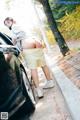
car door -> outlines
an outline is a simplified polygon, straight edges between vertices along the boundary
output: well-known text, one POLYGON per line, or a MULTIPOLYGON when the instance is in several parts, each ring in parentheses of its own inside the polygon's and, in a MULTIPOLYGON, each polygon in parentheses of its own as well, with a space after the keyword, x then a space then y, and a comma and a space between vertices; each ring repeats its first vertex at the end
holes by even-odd
POLYGON ((23 96, 21 82, 21 78, 20 74, 21 76, 19 69, 20 62, 14 54, 13 49, 12 51, 13 47, 11 49, 9 45, 7 45, 4 39, 5 39, 4 36, 2 36, 4 37, 0 36, 0 111, 8 111, 8 112, 12 110, 12 108, 17 107, 21 101, 25 100, 25 96, 23 96), (16 73, 17 75, 18 73, 18 79, 17 77, 16 73))
MULTIPOLYGON (((1 62, 0 60, 0 63, 2 63, 2 67, 6 70, 6 72, 3 73, 2 78, 3 80, 4 78, 5 83, 1 83, 1 87, 3 84, 3 89, 4 95, 3 94, 3 93, 1 94, 0 92, 0 95, 2 95, 0 98, 4 98, 4 101, 3 103, 0 103, 0 111, 3 107, 3 111, 5 109, 6 111, 10 111, 10 112, 11 114, 15 112, 15 111, 16 110, 25 103, 26 103, 25 108, 26 106, 26 111, 27 113, 31 113, 35 109, 34 104, 34 98, 31 86, 28 79, 25 69, 21 63, 17 56, 19 54, 19 50, 18 49, 16 53, 16 49, 13 45, 10 39, 6 36, 1 33, 0 34, 0 47, 1 45, 0 49, 1 53, 0 51, 1 56, 2 54, 1 58, 3 58, 1 62), (4 63, 8 66, 7 70, 5 68, 5 64, 4 67, 3 66, 4 63), (26 82, 26 79, 28 84, 25 85, 24 83, 24 79, 26 82), (5 95, 6 96, 5 98, 3 97, 5 95), (7 93, 5 92, 10 91, 7 93), (11 111, 12 111, 14 112, 11 113, 11 111), (1 50, 2 48, 4 50, 1 50), (6 73, 6 78, 5 76, 6 73), (10 48, 11 46, 11 50, 10 48), (9 55, 9 59, 8 57, 9 55), (15 108, 15 110, 13 109, 15 108), (4 58, 4 61, 3 60, 4 58)), ((1 73, 0 75, 1 77, 1 73)), ((2 68, 1 69, 2 71, 2 68)))

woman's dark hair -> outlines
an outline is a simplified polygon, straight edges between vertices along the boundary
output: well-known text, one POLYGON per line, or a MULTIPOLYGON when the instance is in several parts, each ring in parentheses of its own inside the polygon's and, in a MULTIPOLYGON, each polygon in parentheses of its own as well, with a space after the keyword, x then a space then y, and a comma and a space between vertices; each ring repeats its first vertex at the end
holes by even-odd
POLYGON ((14 18, 9 17, 5 18, 4 23, 6 26, 5 21, 10 20, 13 22, 14 20, 12 19, 14 18))
MULTIPOLYGON (((5 21, 6 22, 8 20, 12 21, 12 24, 14 22, 13 18, 9 17, 5 18, 4 23, 6 25, 5 21)), ((10 26, 9 28, 11 31, 12 27, 12 26, 10 26)))

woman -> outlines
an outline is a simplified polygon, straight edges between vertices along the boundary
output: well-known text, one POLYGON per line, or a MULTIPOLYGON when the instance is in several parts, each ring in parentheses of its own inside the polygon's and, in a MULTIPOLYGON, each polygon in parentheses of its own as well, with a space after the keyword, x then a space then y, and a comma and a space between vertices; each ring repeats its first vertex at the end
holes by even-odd
MULTIPOLYGON (((35 40, 31 39, 32 40, 26 40, 22 41, 22 45, 21 43, 23 50, 23 51, 26 57, 26 60, 28 68, 31 70, 31 75, 36 87, 37 92, 37 96, 40 98, 41 98, 45 95, 43 95, 43 90, 39 85, 39 81, 37 68, 40 67, 41 67, 45 75, 47 80, 43 88, 46 89, 54 87, 54 85, 51 75, 50 77, 50 72, 48 66, 47 67, 45 59, 42 46, 40 42, 40 41, 35 40)), ((8 19, 7 17, 4 21, 4 23, 13 33, 14 34, 13 26, 15 23, 13 19, 8 17, 8 19)), ((13 41, 16 45, 16 42, 14 38, 13 37, 13 41)), ((15 33, 16 39, 17 37, 16 35, 18 34, 15 33)))

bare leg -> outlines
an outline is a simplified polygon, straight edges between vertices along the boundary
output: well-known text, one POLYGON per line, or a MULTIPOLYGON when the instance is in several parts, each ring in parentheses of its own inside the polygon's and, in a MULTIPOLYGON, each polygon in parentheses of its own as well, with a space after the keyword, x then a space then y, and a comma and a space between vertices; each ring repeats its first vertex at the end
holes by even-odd
POLYGON ((38 98, 42 98, 44 96, 43 93, 43 89, 39 87, 39 82, 37 69, 31 69, 31 73, 34 84, 35 83, 37 94, 38 98))
POLYGON ((37 69, 31 69, 31 74, 33 81, 34 82, 36 87, 39 87, 39 81, 37 69))
POLYGON ((52 77, 50 73, 50 71, 47 65, 46 65, 43 67, 42 68, 47 80, 44 86, 42 87, 45 89, 53 88, 54 87, 54 83, 52 77))
POLYGON ((46 65, 42 67, 42 69, 45 75, 47 80, 51 80, 52 78, 50 74, 50 73, 49 69, 47 65, 46 65))

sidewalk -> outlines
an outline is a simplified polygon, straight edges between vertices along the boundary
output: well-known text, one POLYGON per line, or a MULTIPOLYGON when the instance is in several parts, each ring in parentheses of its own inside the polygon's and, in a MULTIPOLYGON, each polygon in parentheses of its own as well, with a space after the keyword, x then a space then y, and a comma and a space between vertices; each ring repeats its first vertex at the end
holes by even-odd
MULTIPOLYGON (((54 80, 55 86, 54 88, 50 90, 46 90, 44 91, 45 95, 43 99, 39 100, 38 105, 37 103, 37 108, 34 115, 32 116, 31 120, 47 120, 45 119, 52 120, 80 120, 80 89, 79 91, 80 84, 79 80, 80 78, 79 65, 80 61, 79 59, 80 53, 78 52, 74 52, 70 55, 63 58, 59 52, 57 48, 53 47, 55 48, 52 48, 52 53, 47 54, 47 61, 49 62, 49 66, 53 73, 55 78, 54 80)), ((42 72, 40 70, 39 72, 40 78, 44 79, 41 82, 45 80, 45 78, 42 72)))
POLYGON ((76 52, 72 53, 72 54, 67 56, 63 58, 58 58, 58 64, 62 71, 64 71, 64 72, 69 79, 80 89, 80 52, 76 52))
POLYGON ((53 56, 52 54, 49 56, 54 57, 55 57, 55 59, 57 63, 60 68, 72 82, 80 89, 80 41, 70 41, 67 43, 69 47, 71 50, 71 54, 65 57, 63 57, 61 53, 60 54, 59 49, 57 45, 56 44, 53 48, 52 46, 52 50, 53 56), (77 52, 76 50, 77 48, 77 52))
MULTIPOLYGON (((36 106, 36 110, 34 114, 33 115, 32 117, 31 115, 31 120, 72 120, 71 116, 68 110, 67 104, 65 102, 64 98, 58 85, 57 84, 55 79, 53 75, 53 79, 55 87, 51 89, 44 90, 44 98, 39 100, 38 101, 36 106)), ((46 78, 45 77, 41 69, 39 69, 40 85, 43 85, 45 81, 46 78)), ((55 65, 51 64, 53 67, 55 67, 53 66, 55 65)), ((50 67, 51 70, 51 65, 50 67)))
MULTIPOLYGON (((58 87, 58 86, 55 79, 54 80, 53 78, 55 87, 51 89, 44 90, 44 98, 43 98, 39 100, 38 101, 36 106, 36 110, 35 112, 31 118, 31 120, 72 120, 69 111, 68 113, 68 109, 62 94, 59 88, 58 87)), ((41 83, 43 83, 45 79, 45 77, 41 70, 39 70, 40 82, 41 83)))
POLYGON ((79 75, 80 77, 79 69, 79 65, 77 64, 79 64, 78 60, 79 62, 79 57, 80 53, 78 52, 72 52, 71 54, 65 57, 59 56, 51 57, 53 56, 52 54, 50 55, 51 59, 50 58, 46 60, 49 62, 50 69, 51 69, 53 73, 55 78, 56 78, 56 81, 60 89, 63 96, 64 96, 65 102, 67 104, 69 111, 70 115, 71 113, 72 120, 80 120, 80 95, 79 84, 80 86, 79 81, 77 85, 76 85, 78 78, 79 75), (61 71, 61 67, 63 68, 61 71), (75 64, 76 61, 76 66, 75 64), (75 84, 74 82, 75 80, 75 84))

